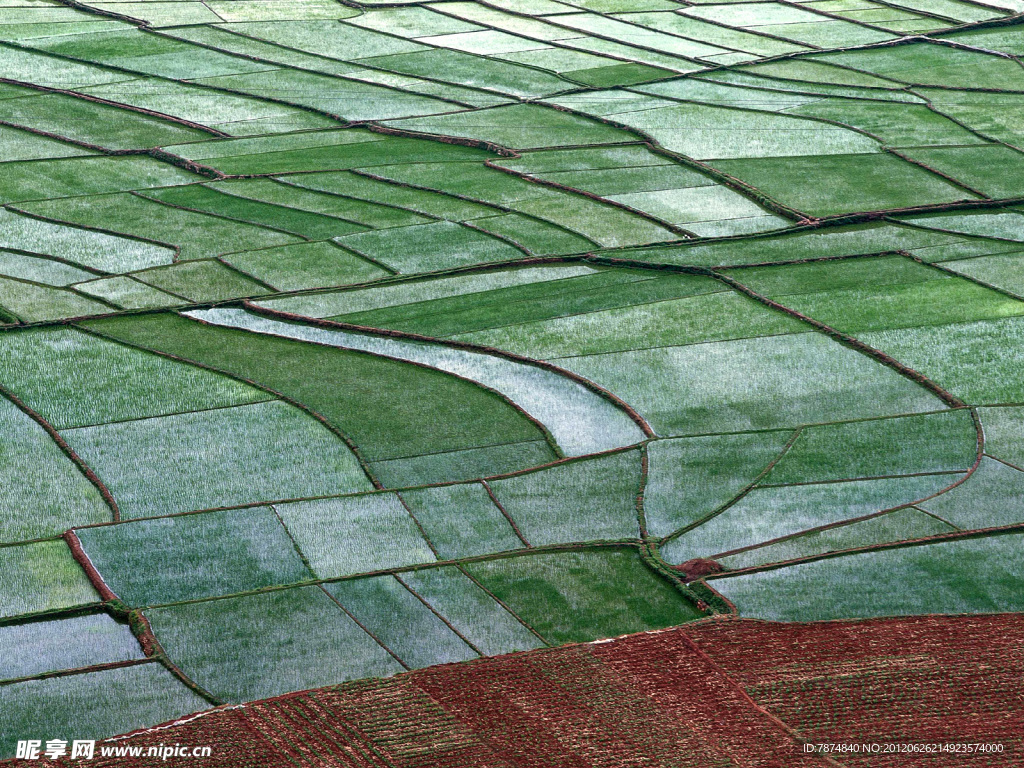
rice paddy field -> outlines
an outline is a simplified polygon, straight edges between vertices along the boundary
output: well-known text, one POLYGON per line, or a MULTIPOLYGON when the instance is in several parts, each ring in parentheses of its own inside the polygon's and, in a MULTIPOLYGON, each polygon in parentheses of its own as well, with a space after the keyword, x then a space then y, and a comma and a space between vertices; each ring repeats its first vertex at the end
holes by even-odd
MULTIPOLYGON (((1024 1, 993 0, 0 0, 0 763, 39 765, 18 742, 85 739, 104 745, 210 744, 211 758, 101 756, 92 764, 380 768, 713 768, 1023 766, 1024 566, 1024 1), (999 745, 999 749, 824 752, 814 744, 999 745)), ((87 764, 56 753, 43 762, 87 764)))

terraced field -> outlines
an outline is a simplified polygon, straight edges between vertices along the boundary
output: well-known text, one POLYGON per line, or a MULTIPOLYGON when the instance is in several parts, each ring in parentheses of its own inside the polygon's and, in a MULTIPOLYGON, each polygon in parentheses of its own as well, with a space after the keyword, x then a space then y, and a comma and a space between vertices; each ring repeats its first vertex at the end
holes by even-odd
MULTIPOLYGON (((763 634, 767 644, 813 620, 1024 611, 1024 1, 1018 0, 738 0, 381 0, 0 0, 0 759, 24 739, 100 739, 212 708, 445 664, 516 652, 663 629, 722 614, 797 624, 763 634)), ((787 721, 785 748, 825 732, 740 667, 716 661, 730 681, 707 691, 739 730, 787 721), (762 720, 745 708, 754 688, 772 702, 762 720)), ((411 706, 399 719, 436 747, 364 765, 441 765, 441 741, 468 738, 411 706)), ((783 765, 704 745, 680 764, 651 741, 629 747, 653 765, 783 765)), ((561 740, 590 725, 566 721, 561 740)), ((605 765, 596 751, 571 765, 605 765)))

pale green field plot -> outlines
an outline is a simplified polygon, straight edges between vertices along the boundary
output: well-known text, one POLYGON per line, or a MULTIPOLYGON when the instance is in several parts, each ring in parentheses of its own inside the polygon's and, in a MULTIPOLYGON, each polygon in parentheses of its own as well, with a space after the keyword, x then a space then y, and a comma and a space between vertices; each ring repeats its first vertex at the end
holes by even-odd
POLYGON ((741 615, 781 621, 799 621, 938 613, 988 613, 1021 610, 1024 579, 1019 556, 1020 534, 964 540, 850 555, 774 570, 710 581, 711 585, 736 604, 741 615), (878 590, 879 573, 885 573, 885 582, 899 587, 878 590))
POLYGON ((210 707, 206 701, 188 688, 160 663, 152 662, 128 667, 70 676, 28 681, 0 687, 0 725, 5 737, 0 756, 14 757, 16 740, 36 738, 40 731, 55 734, 73 734, 81 739, 96 739, 177 718, 210 707))
POLYGON ((218 408, 269 399, 266 393, 220 375, 74 330, 57 328, 22 331, 6 334, 0 340, 1 382, 56 428, 61 429, 111 422, 132 420, 192 410, 218 408))
POLYGON ((603 457, 572 462, 533 472, 490 482, 495 498, 515 522, 526 540, 533 546, 571 542, 602 540, 634 539, 639 536, 637 517, 636 498, 640 488, 640 453, 634 450, 603 457))
MULTIPOLYGON (((572 361, 580 357, 645 349, 806 332, 808 327, 798 320, 767 308, 751 299, 732 292, 717 292, 674 300, 665 300, 606 310, 458 335, 458 339, 494 347, 541 359, 572 361), (716 322, 709 327, 707 317, 716 317, 716 322)), ((723 285, 708 281, 707 290, 715 290, 723 285)))
POLYGON ((731 500, 760 476, 779 455, 791 437, 788 431, 725 435, 654 441, 648 445, 649 474, 644 493, 643 506, 648 532, 656 536, 666 536, 707 516, 717 508, 731 500))
MULTIPOLYGON (((71 144, 48 138, 15 128, 4 126, 0 128, 0 151, 4 164, 14 161, 83 156, 93 155, 95 152, 71 144)), ((18 100, 7 99, 0 102, 4 106, 12 103, 16 104, 18 100)), ((11 171, 11 166, 4 165, 5 175, 11 171)))
POLYGON ((540 267, 499 269, 449 276, 443 279, 427 278, 397 282, 393 284, 261 301, 261 305, 296 314, 319 318, 327 317, 340 318, 387 308, 423 303, 470 294, 479 294, 498 289, 594 274, 598 271, 586 265, 549 265, 540 267))
POLYGON ((6 618, 14 616, 60 610, 100 602, 99 596, 63 541, 46 541, 0 548, 0 574, 6 587, 0 599, 0 616, 6 618))
POLYGON ((1024 467, 1024 409, 1011 407, 1001 408, 983 409, 979 411, 986 434, 986 453, 1020 467, 1024 467))
POLYGON ((75 289, 79 292, 100 299, 117 307, 125 309, 147 309, 177 306, 187 302, 184 298, 161 291, 135 279, 123 275, 76 284, 75 289))
POLYGON ((454 567, 415 570, 401 575, 401 580, 428 603, 467 640, 484 655, 493 655, 539 647, 546 644, 467 575, 454 567))
POLYGON ((431 562, 436 559, 412 515, 396 493, 377 493, 289 503, 277 505, 278 512, 299 549, 304 553, 317 577, 331 578, 431 562))
POLYGON ((92 273, 56 260, 10 251, 0 250, 0 275, 56 287, 61 287, 94 277, 92 273))
POLYGON ((105 314, 112 310, 110 306, 68 291, 0 277, 0 305, 11 315, 24 322, 33 322, 53 320, 63 318, 105 314))
POLYGON ((173 207, 130 194, 112 194, 76 198, 69 200, 26 203, 19 206, 30 213, 62 219, 88 227, 109 227, 113 223, 119 233, 161 242, 177 247, 182 259, 199 259, 224 253, 299 242, 300 238, 258 226, 173 207))
POLYGON ((4 398, 0 403, 0 427, 5 438, 0 444, 0 482, 6 490, 0 503, 0 542, 11 542, 59 535, 70 526, 109 521, 112 513, 95 487, 38 423, 4 398))
POLYGON ((276 401, 66 430, 62 435, 107 484, 126 517, 140 517, 275 500, 367 490, 371 487, 354 454, 337 435, 297 407, 276 401))
POLYGON ((244 95, 213 91, 191 84, 155 78, 144 78, 132 81, 130 89, 120 84, 92 86, 81 90, 86 94, 187 120, 222 132, 232 136, 247 136, 288 132, 300 130, 333 128, 338 125, 334 120, 302 109, 274 102, 266 102, 244 95))
POLYGON ((694 557, 708 557, 748 547, 813 528, 865 516, 887 509, 912 503, 939 492, 959 479, 959 475, 933 475, 859 481, 760 488, 752 491, 728 509, 669 543, 662 551, 669 562, 681 562, 694 557))
POLYGON ((6 247, 59 258, 86 267, 109 272, 119 272, 171 263, 174 256, 173 248, 101 232, 90 231, 32 217, 19 215, 8 210, 1 210, 0 215, 0 237, 6 247))
POLYGON ((983 256, 967 259, 940 262, 943 267, 1007 292, 1024 297, 1024 268, 1022 264, 1024 253, 1006 253, 989 256, 983 256))
POLYGON ((120 662, 144 658, 141 648, 127 625, 118 623, 106 614, 89 614, 70 618, 0 627, 0 669, 7 680, 26 677, 56 670, 81 668, 104 663, 120 662), (31 648, 31 654, 25 652, 31 648))
POLYGON ((942 495, 923 503, 922 508, 965 530, 1024 524, 1024 472, 988 457, 984 457, 975 473, 963 484, 942 495))
POLYGON ((941 402, 926 390, 872 360, 817 334, 792 335, 599 355, 560 361, 562 366, 601 385, 638 410, 661 436, 669 436, 790 427, 802 424, 935 410, 941 402))
POLYGON ((730 569, 748 568, 773 563, 812 557, 829 553, 877 545, 956 533, 958 529, 953 525, 912 507, 906 507, 861 521, 792 536, 772 544, 764 545, 719 558, 720 564, 730 569))
POLYGON ((408 667, 417 668, 478 658, 479 654, 438 616, 393 576, 380 576, 371 578, 347 580, 325 585, 327 590, 364 628, 385 645, 408 667))

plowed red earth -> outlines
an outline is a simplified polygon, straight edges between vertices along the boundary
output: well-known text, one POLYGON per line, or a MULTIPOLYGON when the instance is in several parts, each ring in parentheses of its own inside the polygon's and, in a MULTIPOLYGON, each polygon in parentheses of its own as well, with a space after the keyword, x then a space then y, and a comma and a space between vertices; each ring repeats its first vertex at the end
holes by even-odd
POLYGON ((206 768, 635 768, 774 768, 930 766, 1024 766, 1024 616, 928 617, 788 625, 723 617, 660 632, 432 668, 394 677, 299 693, 215 712, 104 743, 144 747, 175 744, 213 746, 213 756, 206 759, 98 758, 85 764, 98 768, 196 765, 206 768), (884 752, 888 745, 948 745, 1001 744, 1002 753, 884 752), (880 751, 809 753, 805 744, 878 744, 880 751))

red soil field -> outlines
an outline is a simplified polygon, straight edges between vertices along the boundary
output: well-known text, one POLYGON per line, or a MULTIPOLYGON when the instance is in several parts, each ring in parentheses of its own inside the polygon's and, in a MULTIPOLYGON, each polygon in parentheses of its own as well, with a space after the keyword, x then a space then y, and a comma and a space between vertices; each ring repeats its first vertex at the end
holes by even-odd
MULTIPOLYGON (((389 679, 356 682, 213 711, 201 717, 140 732, 98 746, 212 745, 212 758, 110 757, 66 764, 111 768, 118 766, 202 766, 206 768, 506 768, 813 768, 819 766, 869 767, 1024 766, 1024 615, 1009 614, 966 617, 923 617, 801 624, 783 624, 723 617, 608 641, 521 653, 411 672, 389 679), (809 753, 805 744, 933 745, 1002 744, 1002 753, 911 752, 809 753)), ((9 761, 7 765, 35 765, 39 762, 9 761)))

